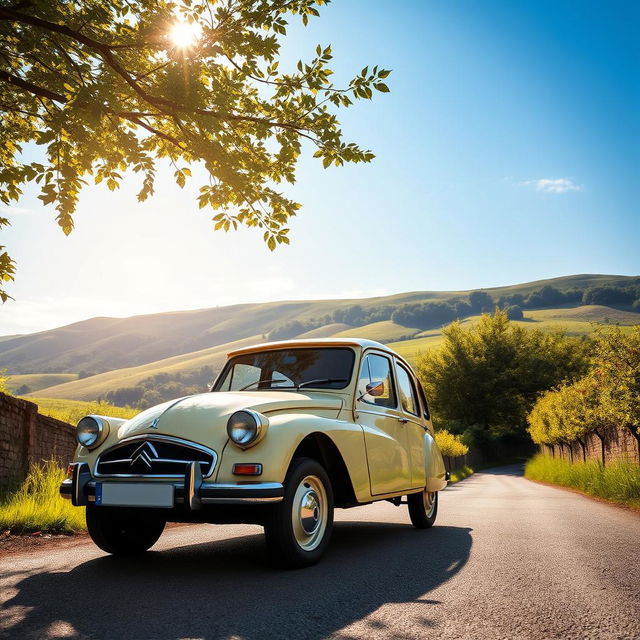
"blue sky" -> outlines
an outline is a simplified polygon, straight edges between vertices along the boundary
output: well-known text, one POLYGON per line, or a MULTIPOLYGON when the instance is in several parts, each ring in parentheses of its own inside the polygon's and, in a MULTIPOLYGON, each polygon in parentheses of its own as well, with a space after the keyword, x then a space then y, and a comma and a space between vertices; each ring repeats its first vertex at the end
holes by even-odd
POLYGON ((334 0, 308 28, 293 28, 285 46, 285 63, 312 57, 316 44, 332 44, 336 77, 347 79, 369 63, 394 69, 388 80, 391 92, 341 113, 345 136, 376 152, 374 163, 326 170, 309 153, 300 163, 297 184, 287 192, 304 204, 292 226, 291 245, 270 253, 252 230, 228 234, 213 231, 209 213, 198 210, 193 189, 180 190, 165 180, 153 199, 141 206, 135 201, 136 182, 113 194, 99 186, 83 193, 73 233, 68 239, 56 228, 53 209, 40 207, 32 188, 9 214, 13 225, 1 238, 18 262, 17 282, 9 288, 16 300, 0 307, 0 334, 31 332, 98 315, 124 315, 264 300, 368 296, 412 290, 461 289, 502 285, 576 273, 640 274, 640 118, 640 50, 637 37, 640 20, 640 4, 635 2, 450 0, 426 1, 334 0))

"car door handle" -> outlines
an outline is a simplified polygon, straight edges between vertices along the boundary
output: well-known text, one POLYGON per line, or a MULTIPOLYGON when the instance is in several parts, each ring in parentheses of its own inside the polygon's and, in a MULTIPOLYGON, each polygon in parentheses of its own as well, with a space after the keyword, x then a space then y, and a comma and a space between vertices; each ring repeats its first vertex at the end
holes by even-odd
POLYGON ((405 418, 397 417, 398 421, 404 424, 409 422, 409 420, 405 418))

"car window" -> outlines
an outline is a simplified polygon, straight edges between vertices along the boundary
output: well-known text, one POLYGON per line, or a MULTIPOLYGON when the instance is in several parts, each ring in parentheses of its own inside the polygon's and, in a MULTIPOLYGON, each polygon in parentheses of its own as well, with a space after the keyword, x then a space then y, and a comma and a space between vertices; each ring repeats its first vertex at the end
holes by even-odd
POLYGON ((417 416, 420 414, 419 404, 413 382, 409 373, 402 365, 396 364, 396 373, 398 385, 398 390, 401 405, 404 411, 417 416))
POLYGON ((423 412, 423 416, 426 420, 430 420, 430 413, 428 405, 424 391, 419 380, 417 385, 418 391, 420 398, 422 402, 423 412))
POLYGON ((352 377, 355 355, 353 349, 340 347, 328 348, 300 348, 280 349, 239 355, 228 361, 220 377, 211 391, 236 391, 245 389, 256 391, 274 389, 311 388, 320 389, 343 389, 347 387, 352 377))
POLYGON ((358 395, 364 402, 378 406, 393 408, 397 407, 395 392, 391 375, 391 364, 389 359, 383 356, 374 354, 369 354, 364 358, 358 382, 358 395), (366 392, 368 384, 383 382, 383 388, 378 392, 381 394, 375 396, 366 392))

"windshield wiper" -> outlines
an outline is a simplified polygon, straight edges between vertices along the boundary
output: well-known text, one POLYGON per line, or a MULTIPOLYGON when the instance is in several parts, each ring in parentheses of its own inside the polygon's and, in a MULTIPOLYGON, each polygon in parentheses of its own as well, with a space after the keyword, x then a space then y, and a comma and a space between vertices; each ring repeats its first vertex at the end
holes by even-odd
MULTIPOLYGON (((287 379, 282 378, 274 379, 259 380, 249 384, 242 388, 238 390, 240 391, 247 390, 256 385, 273 383, 276 382, 288 382, 287 379)), ((285 388, 295 388, 295 385, 288 385, 290 386, 285 388)), ((273 387, 270 387, 268 389, 272 391, 273 387)))
POLYGON ((324 384, 338 382, 347 382, 349 379, 341 378, 318 378, 316 379, 308 380, 296 385, 296 388, 299 389, 316 384, 324 384))

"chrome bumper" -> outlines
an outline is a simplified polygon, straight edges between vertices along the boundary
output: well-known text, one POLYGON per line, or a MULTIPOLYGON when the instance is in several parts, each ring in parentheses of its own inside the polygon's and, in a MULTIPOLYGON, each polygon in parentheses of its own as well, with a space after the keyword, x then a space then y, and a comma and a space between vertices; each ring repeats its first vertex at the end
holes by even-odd
MULTIPOLYGON (((203 505, 230 504, 248 505, 281 502, 284 495, 283 484, 271 482, 237 484, 229 483, 211 483, 203 481, 199 474, 199 468, 193 462, 188 468, 184 481, 170 482, 174 487, 174 505, 182 504, 187 510, 197 510, 203 505)), ((95 502, 95 494, 96 482, 92 477, 87 463, 73 464, 73 472, 72 477, 63 481, 60 487, 60 495, 65 498, 70 499, 75 506, 82 506, 95 502)), ((144 482, 144 478, 136 481, 144 482)), ((110 482, 109 478, 104 481, 110 482)))

